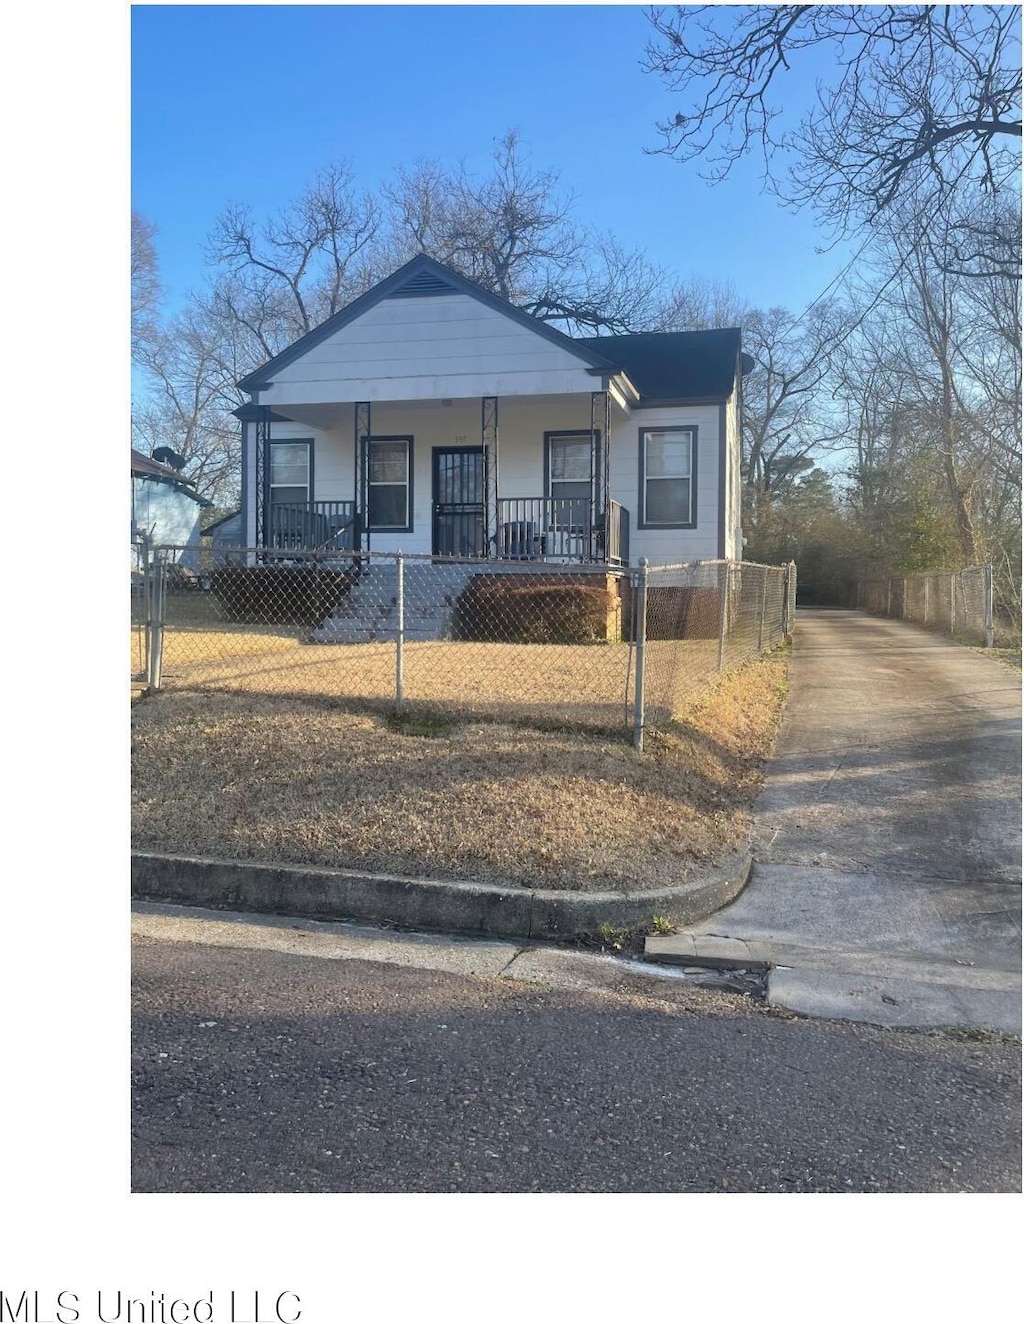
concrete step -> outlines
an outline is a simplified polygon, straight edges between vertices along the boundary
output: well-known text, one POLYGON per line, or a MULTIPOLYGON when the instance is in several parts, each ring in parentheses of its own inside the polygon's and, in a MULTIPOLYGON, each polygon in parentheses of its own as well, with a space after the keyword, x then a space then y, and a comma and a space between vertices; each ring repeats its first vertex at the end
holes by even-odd
MULTIPOLYGON (((313 641, 319 643, 362 642, 372 640, 395 641, 397 626, 397 614, 393 610, 386 614, 377 616, 361 615, 336 615, 327 619, 312 634, 313 641)), ((407 640, 440 640, 450 635, 450 614, 446 612, 423 613, 405 620, 404 635, 407 640)))
MULTIPOLYGON (((394 639, 397 623, 397 571, 394 562, 374 562, 365 568, 344 600, 313 634, 314 641, 344 643, 394 639)), ((416 562, 404 565, 403 576, 405 638, 420 640, 443 639, 449 635, 452 613, 459 596, 471 578, 480 572, 479 567, 416 562)))

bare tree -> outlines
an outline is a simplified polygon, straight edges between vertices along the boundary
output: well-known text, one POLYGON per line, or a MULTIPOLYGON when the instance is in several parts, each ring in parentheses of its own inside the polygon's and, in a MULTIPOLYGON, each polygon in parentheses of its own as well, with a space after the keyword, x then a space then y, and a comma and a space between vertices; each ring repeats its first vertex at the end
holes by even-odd
POLYGON ((611 237, 598 234, 571 219, 575 199, 559 194, 557 173, 531 166, 515 132, 509 131, 496 143, 490 172, 480 179, 461 166, 450 170, 435 162, 422 162, 411 169, 398 171, 395 181, 384 190, 391 207, 392 251, 405 259, 423 251, 541 320, 557 324, 570 332, 626 332, 651 326, 665 275, 638 250, 626 250, 611 237))
POLYGON ((893 530, 909 510, 915 522, 900 553, 904 568, 940 563, 963 564, 994 557, 1019 542, 1021 475, 1021 345, 1020 286, 1014 276, 996 272, 964 274, 947 261, 949 217, 924 215, 918 199, 911 198, 891 208, 870 262, 864 267, 858 301, 863 309, 855 333, 835 359, 834 397, 844 406, 856 452, 851 493, 858 516, 885 546, 893 547, 893 530))
POLYGON ((661 307, 657 315, 655 329, 666 331, 694 331, 742 326, 750 313, 748 306, 731 283, 707 278, 696 274, 673 284, 663 296, 661 307))
POLYGON ((230 205, 219 218, 209 243, 208 258, 227 280, 232 310, 255 328, 254 335, 279 348, 315 327, 361 292, 368 283, 367 265, 373 267, 373 250, 381 225, 380 207, 372 196, 357 191, 351 169, 343 162, 324 168, 296 200, 260 226, 247 207, 230 205))
POLYGON ((754 367, 744 382, 744 416, 745 481, 752 522, 756 524, 759 506, 777 490, 819 463, 844 440, 843 428, 828 407, 826 386, 829 381, 833 351, 847 333, 846 316, 839 308, 822 303, 798 318, 782 309, 752 310, 743 321, 744 349, 754 360, 754 367))
POLYGON ((240 339, 237 326, 218 312, 217 305, 196 299, 147 346, 140 359, 151 386, 146 398, 134 409, 132 419, 133 445, 148 454, 160 445, 168 445, 184 458, 183 474, 202 495, 227 508, 238 498, 240 441, 237 421, 231 413, 244 400, 234 384, 248 360, 239 358, 240 339))
POLYGON ((1018 189, 1021 128, 1020 10, 1011 5, 822 5, 722 6, 697 5, 652 9, 648 15, 656 35, 647 48, 645 66, 686 98, 682 109, 658 126, 664 140, 660 150, 682 161, 700 160, 708 178, 722 179, 737 160, 754 148, 763 154, 768 181, 788 201, 811 204, 837 235, 881 214, 908 189, 929 184, 941 205, 956 195, 974 200, 1018 189), (784 128, 779 105, 794 85, 787 76, 812 49, 828 53, 836 60, 833 78, 818 78, 816 96, 796 128, 784 128), (778 172, 776 155, 790 168, 778 172))
POLYGON ((156 227, 137 211, 131 212, 131 340, 133 357, 137 356, 151 342, 156 330, 162 294, 155 241, 156 227))

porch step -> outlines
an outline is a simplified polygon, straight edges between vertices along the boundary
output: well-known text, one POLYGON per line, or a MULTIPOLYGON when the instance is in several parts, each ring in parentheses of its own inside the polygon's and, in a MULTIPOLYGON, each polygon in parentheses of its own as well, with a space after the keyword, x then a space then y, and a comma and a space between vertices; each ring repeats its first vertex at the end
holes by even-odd
MULTIPOLYGON (((313 641, 320 643, 352 643, 393 640, 397 630, 397 570, 393 561, 371 562, 339 607, 312 634, 313 641)), ((480 567, 470 565, 411 562, 404 566, 404 616, 405 638, 412 640, 440 640, 450 635, 452 613, 460 593, 480 567)))

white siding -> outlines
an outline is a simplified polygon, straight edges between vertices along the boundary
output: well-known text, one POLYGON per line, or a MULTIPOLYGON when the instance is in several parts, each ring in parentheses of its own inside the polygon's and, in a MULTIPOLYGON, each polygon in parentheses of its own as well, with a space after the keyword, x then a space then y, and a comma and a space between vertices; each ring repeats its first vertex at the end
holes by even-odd
POLYGON ((734 390, 726 407, 726 413, 728 433, 727 440, 726 519, 725 535, 726 555, 729 559, 743 560, 742 536, 741 475, 742 441, 738 391, 734 390))
POLYGON ((638 409, 627 419, 618 421, 613 427, 611 466, 613 498, 626 506, 630 513, 630 561, 635 565, 639 557, 645 556, 653 563, 671 563, 701 559, 716 559, 719 554, 719 476, 720 410, 718 405, 638 409), (684 426, 697 428, 696 472, 697 492, 695 529, 640 529, 639 461, 640 428, 684 426))
POLYGON ((486 395, 511 396, 580 392, 595 386, 584 359, 468 295, 455 294, 426 297, 385 299, 307 351, 301 358, 273 373, 273 385, 261 394, 261 402, 273 406, 323 402, 429 400, 486 395))

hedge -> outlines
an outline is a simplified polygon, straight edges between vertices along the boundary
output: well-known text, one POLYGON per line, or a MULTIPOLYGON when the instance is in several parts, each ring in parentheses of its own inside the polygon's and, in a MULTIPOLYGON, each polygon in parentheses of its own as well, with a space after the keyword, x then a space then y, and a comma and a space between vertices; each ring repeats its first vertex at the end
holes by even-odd
POLYGON ((267 565, 247 567, 229 566, 214 570, 210 576, 211 590, 227 616, 234 621, 273 624, 283 623, 317 626, 335 610, 354 582, 354 577, 348 573, 311 566, 290 566, 267 565))
POLYGON ((609 619, 616 604, 607 588, 578 583, 523 581, 521 577, 509 575, 478 575, 471 580, 458 598, 453 623, 453 637, 460 640, 497 642, 552 644, 591 644, 607 642, 609 619))

